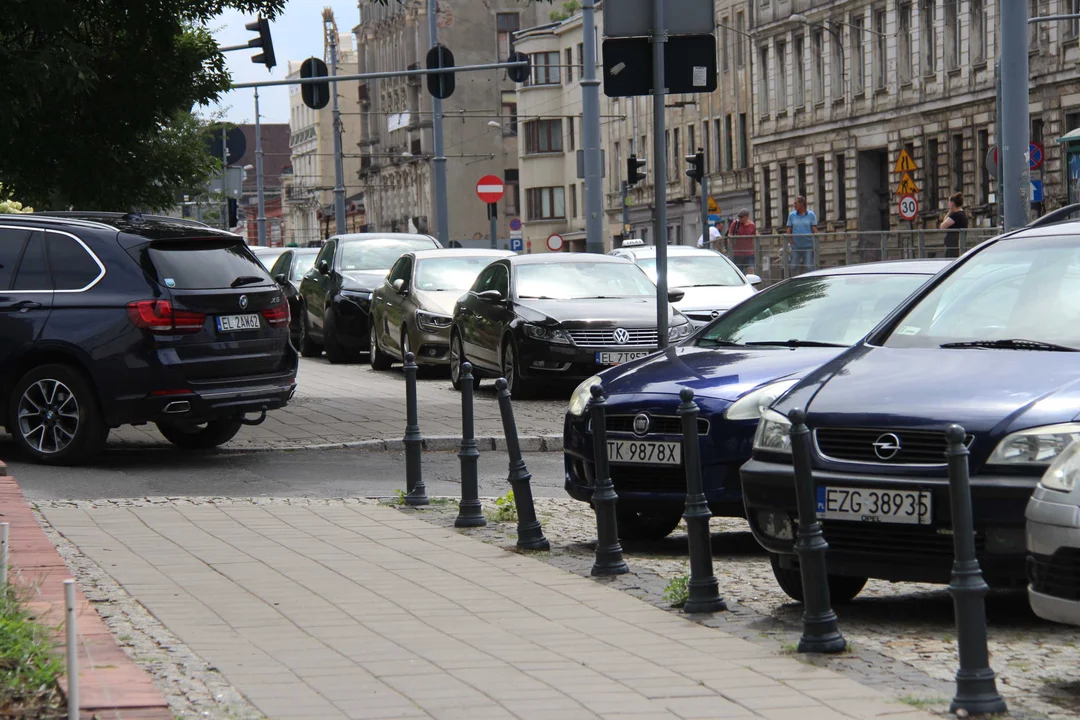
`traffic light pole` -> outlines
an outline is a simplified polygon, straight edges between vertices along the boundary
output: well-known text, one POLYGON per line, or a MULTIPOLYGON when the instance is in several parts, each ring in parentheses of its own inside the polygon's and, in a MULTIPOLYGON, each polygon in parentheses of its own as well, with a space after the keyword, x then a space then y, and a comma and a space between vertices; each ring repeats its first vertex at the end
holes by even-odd
MULTIPOLYGON (((432 168, 435 198, 435 210, 437 230, 437 238, 444 247, 449 245, 448 200, 447 193, 446 158, 444 152, 444 141, 442 107, 442 99, 432 96, 433 151, 434 155, 432 168)), ((427 0, 429 37, 432 48, 438 45, 437 0, 427 0)))
POLYGON ((258 210, 257 223, 257 246, 268 246, 267 238, 265 208, 263 164, 263 152, 261 140, 261 128, 259 98, 258 88, 254 90, 255 113, 256 166, 257 196, 257 206, 258 210))
POLYGON ((601 254, 605 252, 604 231, 603 187, 600 144, 600 122, 599 81, 596 76, 596 58, 595 5, 593 0, 583 0, 582 4, 583 32, 582 117, 585 203, 586 219, 586 252, 601 254))
POLYGON ((666 190, 665 98, 666 94, 665 80, 664 50, 667 37, 664 21, 664 0, 654 0, 654 23, 650 41, 652 45, 653 71, 652 91, 654 123, 653 132, 653 162, 655 217, 654 233, 656 250, 657 322, 659 348, 666 348, 668 344, 668 320, 669 310, 667 277, 666 190))
MULTIPOLYGON (((336 235, 343 235, 346 231, 344 177, 342 147, 342 128, 340 114, 337 82, 332 83, 332 110, 335 181, 334 191, 336 235)), ((330 78, 335 78, 337 74, 337 38, 333 35, 329 46, 331 63, 330 68, 330 78)))
POLYGON ((702 247, 709 248, 711 244, 711 233, 708 222, 708 177, 704 175, 700 178, 701 198, 701 216, 702 238, 702 247))
POLYGON ((622 222, 622 235, 624 240, 628 239, 629 229, 629 220, 628 193, 629 187, 627 182, 623 181, 621 185, 622 222))
POLYGON ((222 126, 222 160, 223 164, 222 169, 222 229, 228 231, 229 229, 229 207, 227 190, 228 168, 227 133, 224 126, 222 126))
POLYGON ((1003 169, 1004 231, 1014 230, 1027 224, 1030 213, 1030 175, 1028 154, 1030 124, 1029 105, 1028 4, 1021 2, 1001 2, 1002 16, 1001 78, 1003 102, 1001 110, 1003 128, 1001 148, 1003 169))

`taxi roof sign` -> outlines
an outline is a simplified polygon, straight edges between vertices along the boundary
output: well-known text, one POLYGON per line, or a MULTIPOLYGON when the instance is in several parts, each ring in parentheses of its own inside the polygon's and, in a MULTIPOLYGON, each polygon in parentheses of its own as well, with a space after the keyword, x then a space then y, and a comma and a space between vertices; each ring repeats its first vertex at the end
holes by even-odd
POLYGON ((635 247, 644 246, 645 244, 644 239, 627 239, 622 242, 621 247, 635 247))

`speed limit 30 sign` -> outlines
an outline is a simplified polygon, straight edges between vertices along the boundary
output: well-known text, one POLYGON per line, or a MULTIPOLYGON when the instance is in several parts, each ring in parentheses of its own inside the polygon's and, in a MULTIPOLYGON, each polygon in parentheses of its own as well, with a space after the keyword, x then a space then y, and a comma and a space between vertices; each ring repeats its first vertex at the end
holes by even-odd
POLYGON ((918 202, 914 195, 903 195, 899 201, 899 214, 902 219, 910 221, 914 219, 918 212, 918 202))

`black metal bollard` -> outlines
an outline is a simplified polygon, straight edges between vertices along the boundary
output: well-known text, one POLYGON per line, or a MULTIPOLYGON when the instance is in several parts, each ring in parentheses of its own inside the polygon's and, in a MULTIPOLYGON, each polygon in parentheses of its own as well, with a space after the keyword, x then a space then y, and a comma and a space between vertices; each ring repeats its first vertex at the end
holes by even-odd
POLYGON ((794 409, 789 414, 794 476, 798 513, 798 532, 794 548, 799 560, 803 591, 803 633, 798 646, 798 652, 837 653, 846 650, 846 641, 838 627, 838 619, 831 606, 826 561, 828 546, 816 513, 816 498, 811 466, 810 432, 805 423, 806 417, 804 410, 794 409))
POLYGON ((487 524, 479 499, 477 467, 479 453, 474 433, 473 392, 474 388, 471 363, 465 362, 461 366, 462 402, 462 440, 458 454, 461 468, 461 498, 458 515, 455 521, 455 527, 481 527, 487 524))
POLYGON ((616 506, 618 499, 610 474, 607 453, 606 424, 606 405, 601 384, 594 384, 590 391, 592 395, 591 420, 594 442, 595 484, 592 499, 597 521, 597 539, 594 564, 591 571, 592 575, 616 575, 628 573, 629 569, 623 557, 617 529, 616 506))
POLYGON ((683 454, 687 484, 685 511, 683 516, 687 523, 690 564, 690 578, 688 584, 688 598, 683 608, 686 613, 703 613, 727 610, 726 605, 719 594, 718 581, 714 574, 709 521, 712 515, 704 495, 700 464, 700 448, 697 422, 699 409, 693 401, 694 393, 690 388, 683 388, 680 392, 681 403, 677 411, 681 418, 683 434, 683 454))
POLYGON ((531 476, 522 457, 511 402, 510 393, 505 379, 499 378, 496 382, 498 402, 506 439, 509 462, 508 480, 513 491, 518 518, 518 547, 533 550, 550 550, 550 544, 544 535, 536 515, 531 488, 531 476))
POLYGON ((404 438, 406 457, 406 489, 405 504, 412 506, 422 506, 430 504, 426 493, 426 487, 422 478, 422 451, 423 439, 418 426, 417 391, 416 387, 417 367, 414 354, 410 352, 405 354, 404 370, 406 385, 407 423, 404 438))
POLYGON ((951 514, 954 543, 954 560, 949 591, 954 601, 959 661, 960 666, 956 676, 957 691, 949 710, 950 714, 962 709, 971 714, 1007 713, 1006 703, 996 689, 995 674, 989 664, 986 617, 984 596, 988 590, 976 557, 968 462, 968 451, 964 443, 965 431, 961 426, 953 424, 946 431, 951 514))

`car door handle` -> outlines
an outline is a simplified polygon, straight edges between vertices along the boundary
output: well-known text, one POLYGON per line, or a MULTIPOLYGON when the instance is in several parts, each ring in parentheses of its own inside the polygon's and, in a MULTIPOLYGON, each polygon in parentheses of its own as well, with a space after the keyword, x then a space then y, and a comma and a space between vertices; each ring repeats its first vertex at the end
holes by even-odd
POLYGON ((21 311, 42 308, 41 304, 35 301, 25 300, 21 301, 0 303, 0 311, 21 311))

